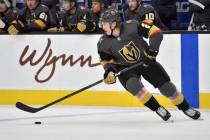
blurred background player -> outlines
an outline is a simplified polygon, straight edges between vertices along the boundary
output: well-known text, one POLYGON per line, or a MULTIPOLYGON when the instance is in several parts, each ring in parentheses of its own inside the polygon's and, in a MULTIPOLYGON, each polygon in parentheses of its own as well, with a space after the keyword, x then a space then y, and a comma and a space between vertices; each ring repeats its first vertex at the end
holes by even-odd
POLYGON ((189 0, 190 4, 191 2, 190 9, 190 10, 193 14, 192 23, 191 22, 190 26, 189 30, 198 30, 196 31, 203 30, 210 30, 210 0, 189 0))
POLYGON ((54 23, 52 24, 56 25, 54 24, 58 25, 59 23, 57 13, 58 10, 59 12, 59 2, 60 4, 59 0, 41 0, 41 4, 42 4, 48 7, 50 11, 52 17, 50 18, 55 21, 53 21, 54 23))
POLYGON ((0 32, 8 32, 10 34, 14 34, 12 35, 18 34, 23 26, 23 24, 18 20, 18 16, 16 12, 15 14, 12 9, 12 2, 9 0, 0 0, 0 32))
POLYGON ((102 31, 99 26, 101 26, 99 24, 99 20, 101 15, 105 9, 105 1, 103 0, 92 0, 92 8, 91 9, 92 13, 92 17, 93 21, 96 25, 96 31, 98 32, 102 32, 102 31))
POLYGON ((154 25, 150 23, 144 21, 140 23, 134 20, 129 20, 129 21, 120 23, 120 16, 117 10, 113 9, 109 9, 104 12, 101 17, 102 27, 104 31, 104 35, 100 39, 97 45, 98 47, 98 51, 101 61, 101 65, 105 68, 104 79, 105 84, 112 84, 116 82, 115 72, 116 73, 125 68, 140 62, 143 62, 143 65, 122 74, 118 76, 119 81, 124 87, 128 91, 139 99, 139 101, 149 108, 157 113, 163 120, 167 121, 171 116, 169 112, 163 107, 159 104, 153 96, 144 86, 141 81, 141 76, 142 76, 165 96, 171 100, 171 102, 181 110, 188 116, 195 120, 200 117, 200 114, 201 113, 190 107, 188 103, 182 94, 178 91, 176 87, 171 81, 169 76, 161 64, 156 61, 156 57, 159 51, 159 47, 162 41, 163 37, 160 29, 154 25), (142 38, 149 38, 149 44, 142 38))
POLYGON ((52 18, 49 8, 46 6, 41 4, 40 1, 41 0, 26 0, 26 6, 21 12, 19 18, 24 24, 23 32, 41 31, 45 31, 52 26, 54 26, 53 23, 54 25, 52 18))
MULTIPOLYGON (((119 0, 105 0, 105 4, 108 6, 112 6, 116 7, 117 4, 119 0)), ((121 1, 122 0, 120 0, 120 1, 121 1)))
POLYGON ((161 19, 162 23, 170 29, 172 29, 172 25, 171 27, 172 21, 177 19, 177 9, 176 4, 177 0, 152 0, 151 3, 152 5, 155 9, 159 15, 160 19, 161 19))
POLYGON ((63 5, 63 7, 64 11, 59 14, 61 19, 61 24, 65 29, 65 30, 69 31, 86 32, 93 32, 95 30, 95 26, 96 26, 92 20, 91 15, 91 14, 88 10, 84 9, 82 9, 76 5, 76 0, 64 0, 63 5))
POLYGON ((130 0, 126 1, 128 2, 128 8, 125 12, 125 20, 136 20, 138 21, 149 20, 155 24, 155 25, 163 30, 163 29, 165 30, 168 28, 162 23, 161 19, 160 19, 158 14, 152 6, 145 4, 141 4, 141 0, 130 0))
POLYGON ((12 0, 13 5, 13 9, 18 12, 20 12, 25 6, 25 0, 12 0))

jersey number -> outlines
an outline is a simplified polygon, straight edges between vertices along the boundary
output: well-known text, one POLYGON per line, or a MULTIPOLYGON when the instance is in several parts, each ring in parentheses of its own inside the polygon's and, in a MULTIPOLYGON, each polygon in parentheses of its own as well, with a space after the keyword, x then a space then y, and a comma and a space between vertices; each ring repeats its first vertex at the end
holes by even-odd
POLYGON ((47 14, 43 12, 43 13, 40 14, 39 18, 45 20, 43 21, 47 21, 47 14))
POLYGON ((155 19, 155 17, 154 13, 149 13, 145 15, 146 17, 146 19, 153 20, 155 19))

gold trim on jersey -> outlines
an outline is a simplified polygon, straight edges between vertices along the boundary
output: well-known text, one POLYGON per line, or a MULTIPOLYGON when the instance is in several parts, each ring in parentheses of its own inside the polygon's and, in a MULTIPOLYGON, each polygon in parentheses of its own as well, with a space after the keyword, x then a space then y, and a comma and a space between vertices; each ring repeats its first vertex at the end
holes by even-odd
POLYGON ((144 21, 143 19, 143 23, 145 23, 151 25, 153 24, 153 20, 149 19, 145 19, 144 21))
POLYGON ((108 64, 120 64, 116 62, 116 61, 112 59, 108 61, 106 60, 104 60, 100 62, 103 67, 104 67, 108 64))
POLYGON ((134 41, 130 41, 127 45, 125 45, 122 49, 118 51, 123 58, 129 63, 135 63, 140 57, 140 51, 133 42, 134 41))
POLYGON ((161 32, 161 31, 157 26, 153 25, 149 31, 148 36, 149 37, 157 33, 161 32))

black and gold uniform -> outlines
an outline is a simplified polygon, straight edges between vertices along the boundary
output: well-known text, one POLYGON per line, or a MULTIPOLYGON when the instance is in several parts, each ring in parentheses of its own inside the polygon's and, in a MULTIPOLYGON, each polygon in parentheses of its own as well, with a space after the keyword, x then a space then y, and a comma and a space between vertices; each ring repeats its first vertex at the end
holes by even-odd
POLYGON ((91 15, 89 11, 85 9, 82 9, 78 7, 75 7, 75 10, 73 12, 68 11, 64 11, 59 14, 60 16, 61 22, 61 26, 63 26, 65 30, 65 31, 82 32, 93 32, 95 29, 95 24, 93 23, 91 15))
POLYGON ((95 23, 96 27, 95 31, 98 32, 102 32, 102 28, 101 30, 100 25, 99 23, 101 15, 105 9, 105 1, 103 0, 92 0, 92 7, 90 12, 92 17, 93 22, 95 23))
POLYGON ((153 22, 153 24, 154 24, 158 27, 163 30, 163 29, 166 30, 167 28, 162 22, 158 14, 152 6, 145 4, 139 4, 138 8, 136 10, 132 11, 128 8, 125 12, 125 20, 135 20, 140 21, 149 20, 153 22))
MULTIPOLYGON (((116 38, 115 37, 111 37, 104 35, 100 40, 98 44, 98 52, 100 56, 101 60, 101 64, 106 67, 106 64, 113 62, 117 71, 134 64, 140 62, 144 59, 144 54, 147 49, 151 49, 155 51, 151 53, 157 54, 159 49, 159 46, 162 40, 162 35, 160 29, 153 25, 146 23, 148 22, 144 22, 138 23, 138 22, 134 20, 130 20, 122 23, 121 22, 120 29, 121 27, 120 36, 116 38), (147 43, 143 38, 143 37, 150 38, 150 47, 147 43)), ((155 76, 151 77, 154 78, 149 82, 152 82, 155 87, 157 87, 161 85, 161 84, 170 80, 169 76, 164 72, 164 75, 162 75, 162 78, 155 79, 158 75, 154 77, 155 76)), ((126 79, 123 78, 123 81, 129 78, 130 73, 129 75, 125 74, 126 79)), ((161 69, 161 71, 165 71, 162 68, 161 69)), ((154 72, 158 74, 158 71, 154 72)), ((156 66, 160 67, 159 64, 156 66)), ((132 73, 131 73, 132 76, 134 74, 132 73)), ((137 77, 139 77, 138 74, 137 77)))
POLYGON ((26 32, 37 31, 46 31, 51 25, 50 13, 49 9, 45 5, 39 4, 38 4, 36 8, 33 10, 28 9, 27 7, 22 10, 24 11, 21 11, 19 19, 24 23, 24 28, 22 29, 26 32))
POLYGON ((99 22, 101 14, 102 13, 93 13, 91 10, 90 13, 91 11, 92 20, 96 26, 96 27, 95 31, 102 32, 102 30, 100 28, 99 22))
POLYGON ((11 8, 11 2, 7 0, 0 0, 0 3, 5 5, 6 8, 4 12, 0 12, 0 32, 8 33, 13 35, 18 34, 23 26, 22 22, 18 20, 18 14, 14 12, 11 8))
POLYGON ((142 103, 153 111, 154 111, 165 121, 169 119, 171 115, 166 109, 159 104, 150 92, 146 90, 141 80, 141 76, 156 88, 165 96, 170 99, 172 103, 178 107, 181 110, 188 116, 194 119, 198 119, 200 116, 199 112, 190 107, 188 103, 182 94, 178 91, 176 87, 171 81, 169 76, 163 67, 160 63, 156 61, 156 57, 159 51, 159 47, 163 38, 163 36, 160 29, 150 22, 145 21, 139 22, 132 20, 121 23, 119 23, 119 14, 117 10, 109 9, 104 12, 101 18, 102 24, 105 27, 102 27, 106 32, 100 39, 98 43, 98 53, 101 60, 101 65, 105 68, 104 79, 105 84, 112 84, 116 82, 115 74, 121 70, 141 62, 142 65, 132 69, 119 75, 118 78, 120 82, 126 90, 138 98, 141 103, 142 103), (148 43, 142 38, 149 38, 149 43, 148 43))
POLYGON ((193 14, 193 17, 192 22, 189 29, 196 31, 197 29, 197 31, 201 30, 205 31, 206 30, 210 30, 210 1, 208 0, 189 0, 189 1, 191 4, 189 8, 190 12, 194 13, 193 14))

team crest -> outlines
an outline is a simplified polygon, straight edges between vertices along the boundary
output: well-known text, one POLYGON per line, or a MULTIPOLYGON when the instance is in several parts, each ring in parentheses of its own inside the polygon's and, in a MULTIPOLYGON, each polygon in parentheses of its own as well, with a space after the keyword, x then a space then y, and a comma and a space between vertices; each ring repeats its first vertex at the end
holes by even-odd
POLYGON ((119 51, 119 52, 124 59, 129 63, 134 63, 139 59, 140 55, 140 51, 135 45, 132 41, 127 45, 126 45, 120 50, 119 51))

